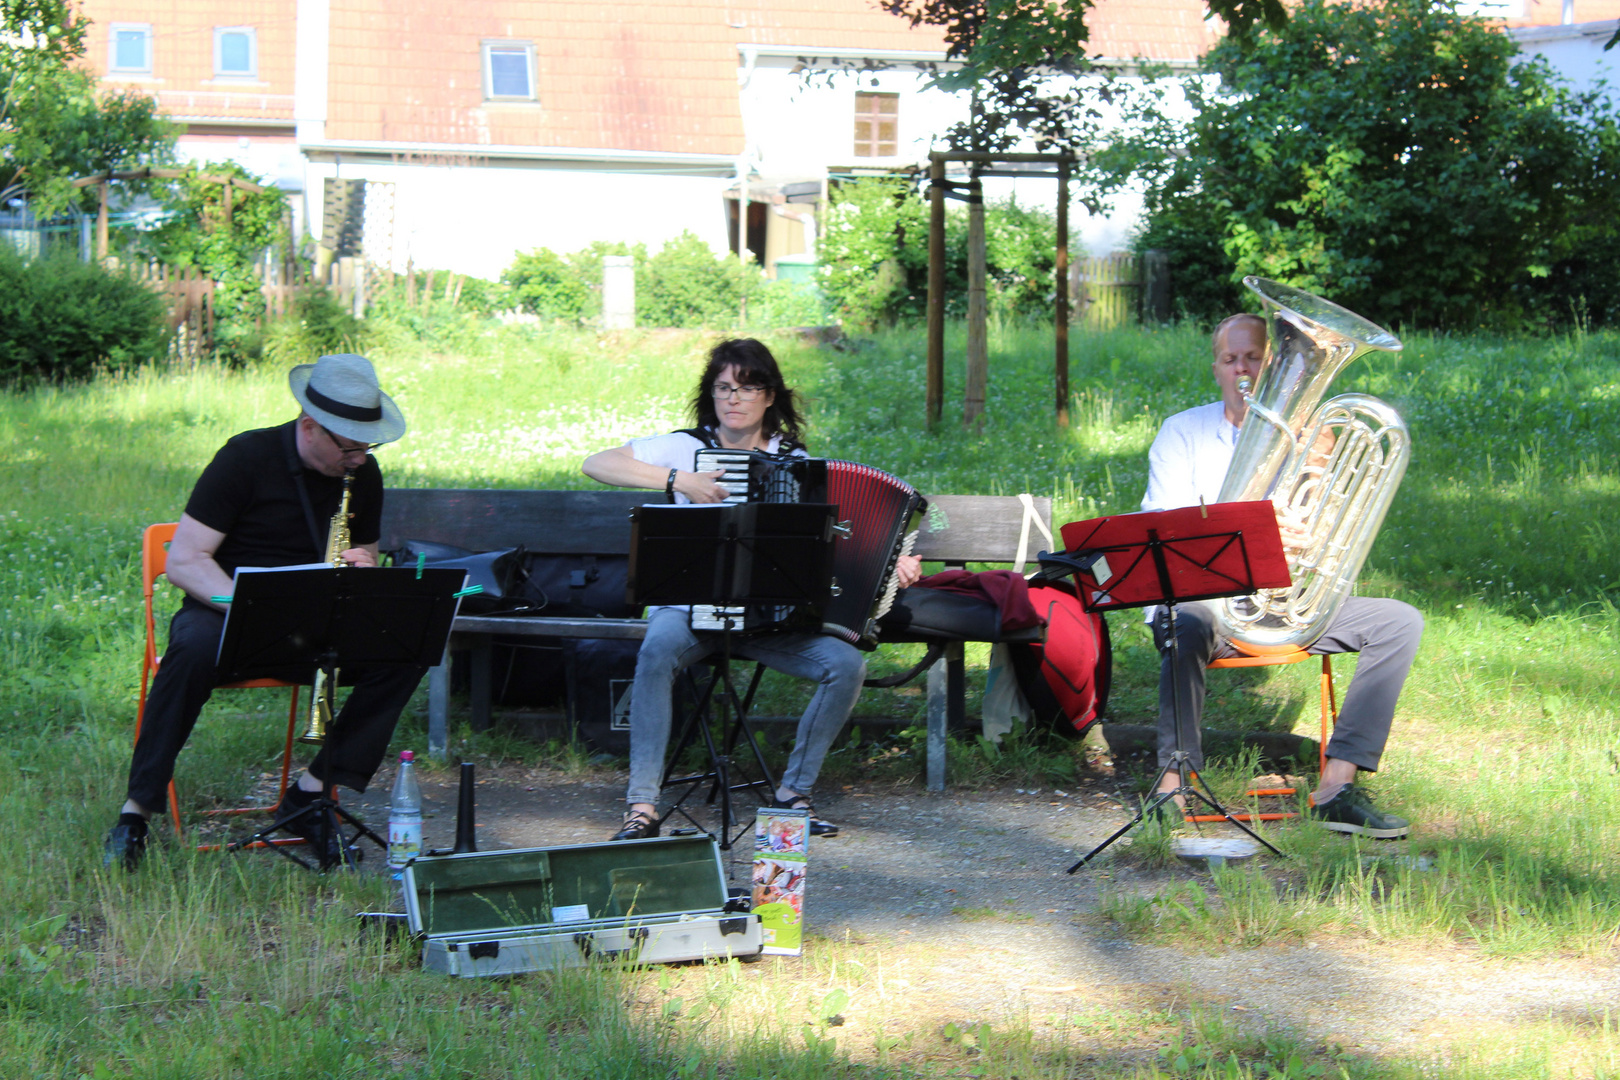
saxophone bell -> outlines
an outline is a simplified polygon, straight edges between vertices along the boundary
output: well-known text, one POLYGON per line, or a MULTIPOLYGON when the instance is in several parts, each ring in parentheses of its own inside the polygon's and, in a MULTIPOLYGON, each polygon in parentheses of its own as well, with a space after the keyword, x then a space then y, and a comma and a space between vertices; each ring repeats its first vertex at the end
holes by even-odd
POLYGON ((329 680, 325 669, 317 669, 311 688, 311 700, 306 729, 296 738, 299 743, 311 745, 324 745, 327 729, 332 719, 335 702, 336 670, 329 680))

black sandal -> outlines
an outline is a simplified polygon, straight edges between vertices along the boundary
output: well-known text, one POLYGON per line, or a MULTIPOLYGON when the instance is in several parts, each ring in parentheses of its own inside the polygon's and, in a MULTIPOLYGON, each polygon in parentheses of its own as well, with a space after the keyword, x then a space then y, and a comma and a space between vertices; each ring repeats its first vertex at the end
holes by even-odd
POLYGON ((613 841, 650 839, 660 836, 661 821, 642 810, 631 810, 626 812, 621 827, 609 840, 613 841))

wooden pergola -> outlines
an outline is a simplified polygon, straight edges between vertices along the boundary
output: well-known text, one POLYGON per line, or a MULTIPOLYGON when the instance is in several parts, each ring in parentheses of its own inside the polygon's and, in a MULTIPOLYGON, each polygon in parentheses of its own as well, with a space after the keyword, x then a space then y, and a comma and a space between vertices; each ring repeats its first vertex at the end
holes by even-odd
POLYGON ((1069 179, 1076 157, 1066 154, 970 152, 930 152, 929 157, 930 228, 927 315, 927 423, 933 427, 942 417, 944 378, 945 197, 965 198, 969 207, 968 268, 967 363, 963 424, 968 425, 984 412, 988 376, 987 351, 986 254, 981 176, 1052 177, 1059 182, 1056 222, 1054 337, 1055 341, 1054 395, 1057 424, 1068 426, 1068 361, 1069 357, 1068 232, 1069 179), (947 162, 970 163, 970 180, 964 184, 946 180, 947 162), (1052 171, 997 169, 997 165, 1022 165, 1043 164, 1054 166, 1052 171), (956 195, 952 188, 967 188, 966 195, 956 195))
MULTIPOLYGON (((108 249, 109 199, 110 182, 117 180, 125 181, 151 179, 179 179, 192 175, 186 170, 144 167, 134 170, 101 173, 77 179, 72 182, 74 187, 83 188, 95 185, 99 187, 99 203, 96 238, 96 258, 105 262, 108 249)), ((259 195, 271 189, 236 177, 201 174, 195 178, 207 183, 218 183, 224 186, 224 209, 227 226, 232 222, 233 189, 259 195)))

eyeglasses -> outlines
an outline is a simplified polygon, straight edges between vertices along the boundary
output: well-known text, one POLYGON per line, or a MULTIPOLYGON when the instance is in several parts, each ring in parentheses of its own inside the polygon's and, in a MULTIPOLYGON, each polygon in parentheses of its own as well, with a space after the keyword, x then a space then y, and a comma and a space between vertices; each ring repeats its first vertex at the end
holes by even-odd
POLYGON ((337 436, 329 430, 323 427, 321 429, 344 456, 353 453, 364 453, 368 454, 384 444, 380 443, 363 443, 355 445, 346 445, 338 440, 337 436))
POLYGON ((766 387, 756 385, 742 386, 733 386, 722 383, 715 383, 712 388, 712 396, 718 399, 728 398, 734 393, 741 401, 750 402, 757 400, 768 391, 766 387))

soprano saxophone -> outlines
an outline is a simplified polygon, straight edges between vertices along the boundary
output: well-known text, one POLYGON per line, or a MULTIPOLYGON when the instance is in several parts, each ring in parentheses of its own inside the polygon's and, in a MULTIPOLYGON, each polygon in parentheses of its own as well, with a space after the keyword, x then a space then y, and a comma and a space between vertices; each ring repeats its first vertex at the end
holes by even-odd
MULTIPOLYGON (((300 743, 319 745, 324 743, 327 729, 335 712, 335 692, 338 673, 334 668, 329 679, 324 668, 317 668, 311 690, 311 701, 306 730, 297 738, 300 743)), ((336 568, 347 566, 341 554, 352 546, 349 523, 352 516, 350 509, 352 473, 345 473, 339 508, 330 521, 324 561, 336 568)))

